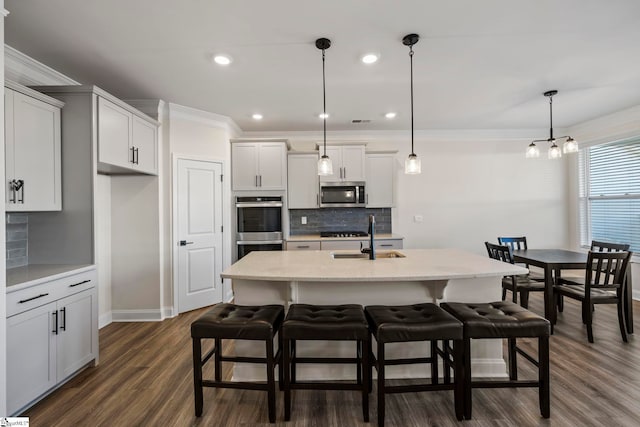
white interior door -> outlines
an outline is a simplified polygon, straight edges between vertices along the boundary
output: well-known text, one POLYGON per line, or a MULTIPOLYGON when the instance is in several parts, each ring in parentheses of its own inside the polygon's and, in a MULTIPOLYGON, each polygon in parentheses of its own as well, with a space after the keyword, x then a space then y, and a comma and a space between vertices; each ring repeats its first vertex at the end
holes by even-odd
POLYGON ((183 312, 221 302, 223 297, 223 287, 220 275, 222 267, 222 227, 223 223, 222 208, 222 185, 221 181, 222 163, 179 159, 177 163, 177 215, 176 222, 178 254, 175 263, 178 286, 178 312, 183 312))

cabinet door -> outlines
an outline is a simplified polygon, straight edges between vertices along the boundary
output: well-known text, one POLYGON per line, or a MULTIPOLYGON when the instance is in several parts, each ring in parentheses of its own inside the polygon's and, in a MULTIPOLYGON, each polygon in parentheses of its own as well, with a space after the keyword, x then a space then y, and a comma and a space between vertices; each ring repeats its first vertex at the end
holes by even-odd
POLYGON ((286 244, 286 251, 295 250, 320 250, 321 246, 320 241, 288 241, 286 244))
POLYGON ((321 241, 321 250, 361 250, 361 245, 364 247, 369 247, 369 243, 368 240, 332 240, 328 241, 321 241))
POLYGON ((132 132, 132 145, 133 149, 132 160, 134 160, 132 167, 137 170, 151 174, 157 174, 157 126, 133 115, 132 132))
POLYGON ((342 146, 342 156, 343 178, 344 181, 365 181, 365 146, 342 146))
POLYGON ((366 156, 366 174, 367 178, 366 183, 367 203, 367 207, 374 208, 389 207, 393 207, 394 171, 394 165, 395 159, 393 155, 381 154, 371 154, 366 156))
POLYGON ((98 101, 98 161, 106 164, 128 168, 131 168, 133 161, 133 153, 131 149, 132 125, 133 116, 130 112, 99 96, 98 101))
POLYGON ((92 360, 96 358, 94 351, 94 341, 98 339, 94 334, 93 321, 97 318, 95 289, 90 289, 62 299, 58 301, 58 316, 59 328, 57 348, 57 371, 58 381, 62 381, 92 360))
POLYGON ((5 112, 4 110, 5 136, 5 201, 6 211, 12 211, 12 206, 15 202, 15 194, 13 193, 9 184, 15 178, 14 163, 14 130, 13 132, 14 125, 13 102, 15 92, 5 87, 4 98, 5 112))
POLYGON ((258 149, 256 143, 232 143, 232 186, 233 190, 254 190, 258 188, 258 149))
MULTIPOLYGON (((326 153, 332 162, 333 174, 325 176, 320 176, 320 182, 337 182, 342 180, 342 151, 341 147, 335 146, 328 146, 326 149, 326 153)), ((319 154, 321 157, 324 153, 324 148, 320 146, 319 150, 319 154)))
POLYGON ((403 247, 403 240, 401 239, 385 239, 381 240, 375 240, 375 245, 376 249, 386 250, 397 249, 402 249, 403 247))
POLYGON ((319 183, 317 171, 317 166, 318 156, 315 154, 297 154, 288 156, 288 209, 311 209, 318 208, 318 201, 319 183))
POLYGON ((286 178, 287 174, 286 167, 286 148, 285 144, 279 143, 258 143, 259 163, 258 179, 259 189, 264 190, 285 190, 286 186, 286 178))
POLYGON ((56 384, 56 347, 55 320, 56 302, 48 304, 8 318, 7 323, 7 410, 8 414, 13 414, 56 384))
POLYGON ((12 199, 15 195, 16 202, 7 205, 7 211, 50 211, 61 210, 61 145, 60 108, 14 91, 13 96, 13 175, 10 179, 22 180, 22 187, 14 193, 8 190, 12 199))

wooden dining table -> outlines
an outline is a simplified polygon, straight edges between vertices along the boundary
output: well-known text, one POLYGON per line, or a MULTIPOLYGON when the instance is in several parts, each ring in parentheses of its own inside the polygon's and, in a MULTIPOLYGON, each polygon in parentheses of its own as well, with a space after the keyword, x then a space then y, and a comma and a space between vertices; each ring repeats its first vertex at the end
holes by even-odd
MULTIPOLYGON (((526 250, 513 250, 514 262, 522 263, 538 267, 544 270, 545 289, 544 292, 544 304, 545 318, 551 322, 551 332, 556 321, 557 314, 555 309, 553 288, 554 282, 557 278, 561 277, 561 271, 578 269, 582 270, 586 269, 587 253, 560 249, 528 249, 526 250)), ((632 291, 630 274, 628 274, 626 292, 624 296, 624 310, 627 329, 628 333, 633 333, 633 328, 632 291)))

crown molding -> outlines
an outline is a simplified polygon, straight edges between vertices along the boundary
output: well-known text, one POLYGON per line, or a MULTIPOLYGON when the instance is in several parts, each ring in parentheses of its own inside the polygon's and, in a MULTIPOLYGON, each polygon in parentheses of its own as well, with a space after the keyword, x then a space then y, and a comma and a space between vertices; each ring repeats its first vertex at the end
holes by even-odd
POLYGON ((10 10, 9 12, 6 8, 3 8, 1 13, 2 13, 3 17, 7 18, 6 17, 10 14, 10 10))
POLYGON ((241 128, 229 117, 201 110, 194 108, 172 103, 168 103, 170 118, 178 118, 211 126, 226 129, 229 133, 231 138, 235 138, 243 133, 241 128))
POLYGON ((631 108, 623 110, 604 116, 574 125, 568 129, 568 134, 572 135, 577 140, 581 147, 585 147, 632 138, 640 135, 640 106, 636 106, 631 108))
POLYGON ((51 85, 79 85, 80 83, 34 59, 8 45, 5 44, 5 78, 26 86, 51 85))
POLYGON ((166 103, 162 100, 158 99, 126 99, 125 102, 130 105, 149 116, 156 120, 160 120, 162 112, 166 103))

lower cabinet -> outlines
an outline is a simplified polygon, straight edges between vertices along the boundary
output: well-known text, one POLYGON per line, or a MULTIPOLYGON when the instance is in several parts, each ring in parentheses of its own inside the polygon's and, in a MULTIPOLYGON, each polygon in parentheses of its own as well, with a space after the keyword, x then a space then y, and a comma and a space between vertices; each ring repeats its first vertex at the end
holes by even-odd
POLYGON ((287 241, 286 246, 286 250, 320 250, 321 246, 319 241, 287 241))
MULTIPOLYGON (((97 292, 94 281, 81 275, 74 280, 89 280, 78 286, 85 289, 70 295, 74 291, 71 283, 67 280, 42 284, 31 290, 36 296, 45 295, 62 297, 56 300, 7 318, 7 413, 17 415, 57 385, 68 378, 97 357, 97 292)), ((21 301, 28 299, 28 293, 21 301)))
MULTIPOLYGON (((362 247, 369 248, 369 239, 364 239, 348 240, 333 240, 311 241, 288 241, 286 245, 286 250, 360 250, 362 247)), ((376 249, 384 250, 399 249, 403 248, 403 238, 388 238, 386 239, 375 239, 375 245, 376 249)))

